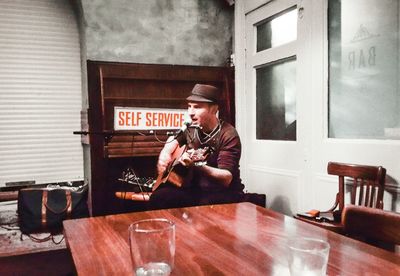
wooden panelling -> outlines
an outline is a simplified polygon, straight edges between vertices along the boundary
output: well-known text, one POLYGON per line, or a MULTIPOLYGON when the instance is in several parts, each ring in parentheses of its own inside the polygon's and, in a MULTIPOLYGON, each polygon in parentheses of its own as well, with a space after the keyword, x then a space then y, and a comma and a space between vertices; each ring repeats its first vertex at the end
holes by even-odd
POLYGON ((122 157, 141 156, 157 156, 165 144, 161 141, 167 141, 168 136, 164 134, 163 135, 151 136, 147 135, 143 136, 137 135, 124 136, 120 135, 112 137, 109 141, 105 146, 105 157, 112 158, 122 157))
MULTIPOLYGON (((196 83, 210 84, 219 87, 221 92, 220 118, 234 125, 235 121, 233 73, 233 68, 217 67, 138 64, 88 61, 88 73, 89 107, 88 114, 90 139, 92 180, 92 210, 94 215, 113 213, 123 211, 116 207, 121 203, 115 200, 114 192, 122 185, 116 180, 126 167, 132 167, 139 177, 155 177, 154 173, 159 153, 167 139, 167 131, 158 131, 154 133, 149 131, 124 133, 120 131, 114 131, 114 107, 170 108, 175 109, 187 109, 186 98, 196 83), (119 159, 123 161, 111 162, 119 159)), ((175 130, 170 130, 168 134, 173 134, 175 130)))

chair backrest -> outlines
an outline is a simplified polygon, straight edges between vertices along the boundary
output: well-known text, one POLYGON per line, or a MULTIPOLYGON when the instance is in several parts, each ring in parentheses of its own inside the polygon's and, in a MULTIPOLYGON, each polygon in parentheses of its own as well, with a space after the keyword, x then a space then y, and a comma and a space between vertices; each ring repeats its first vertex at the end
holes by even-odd
POLYGON ((400 213, 392 212, 378 209, 361 206, 351 205, 347 205, 342 214, 342 222, 344 226, 345 233, 351 236, 364 238, 366 241, 371 240, 375 242, 384 242, 393 245, 400 245, 400 213))
POLYGON ((383 209, 383 198, 385 181, 386 169, 381 166, 374 166, 329 162, 327 169, 329 175, 337 175, 339 178, 339 190, 337 198, 339 209, 339 213, 343 211, 345 204, 345 178, 351 178, 353 182, 350 196, 351 204, 374 208, 383 209))

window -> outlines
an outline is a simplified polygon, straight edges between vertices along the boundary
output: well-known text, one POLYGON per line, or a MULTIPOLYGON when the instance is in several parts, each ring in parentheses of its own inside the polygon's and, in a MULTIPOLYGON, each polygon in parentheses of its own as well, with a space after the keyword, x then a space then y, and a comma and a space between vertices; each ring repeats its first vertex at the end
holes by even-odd
POLYGON ((257 25, 257 52, 274 47, 276 47, 296 40, 297 36, 297 9, 291 9, 293 10, 286 11, 273 17, 268 19, 264 22, 257 25))
POLYGON ((72 9, 68 1, 40 0, 27 0, 23 1, 0 1, 0 8, 0 161, 0 186, 24 182, 40 184, 58 182, 83 180, 83 155, 79 135, 73 135, 73 130, 80 130, 80 112, 82 104, 80 50, 78 29, 72 9))
POLYGON ((256 52, 260 57, 259 65, 255 65, 256 87, 256 139, 263 140, 296 140, 296 56, 293 49, 297 38, 297 11, 296 7, 292 7, 276 14, 271 17, 266 19, 255 25, 256 33, 256 52))
POLYGON ((296 78, 296 62, 295 58, 288 58, 288 59, 264 66, 256 69, 256 93, 257 101, 256 106, 258 117, 257 122, 256 139, 285 140, 296 140, 296 78))
POLYGON ((328 1, 329 9, 329 98, 329 125, 328 136, 332 138, 365 139, 400 139, 400 114, 399 71, 399 0, 332 0, 328 1))

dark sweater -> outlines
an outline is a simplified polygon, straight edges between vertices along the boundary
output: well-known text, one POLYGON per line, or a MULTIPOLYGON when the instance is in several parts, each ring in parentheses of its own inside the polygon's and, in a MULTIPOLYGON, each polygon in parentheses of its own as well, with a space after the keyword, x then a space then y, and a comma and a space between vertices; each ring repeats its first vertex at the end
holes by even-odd
POLYGON ((180 145, 187 144, 188 149, 195 149, 209 147, 213 150, 207 158, 207 165, 218 168, 230 171, 233 177, 231 182, 228 188, 203 175, 200 171, 194 170, 191 184, 205 191, 221 191, 225 189, 228 189, 232 191, 243 191, 244 187, 241 180, 240 175, 239 163, 241 155, 241 145, 240 138, 235 128, 228 123, 221 121, 219 126, 207 136, 198 128, 191 127, 186 130, 185 134, 177 138, 180 145))

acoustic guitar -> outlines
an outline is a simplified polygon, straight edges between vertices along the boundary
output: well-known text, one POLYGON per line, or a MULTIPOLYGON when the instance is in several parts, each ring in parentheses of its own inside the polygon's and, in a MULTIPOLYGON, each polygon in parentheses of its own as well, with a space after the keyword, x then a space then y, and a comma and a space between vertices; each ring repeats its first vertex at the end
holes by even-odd
POLYGON ((177 147, 173 153, 171 162, 168 165, 166 169, 163 173, 158 176, 153 186, 152 191, 154 191, 162 184, 168 182, 178 187, 182 187, 186 183, 189 181, 187 174, 187 168, 181 165, 179 161, 181 156, 187 151, 191 160, 195 162, 195 165, 205 161, 210 152, 210 148, 208 147, 196 149, 191 149, 187 150, 187 146, 183 145, 182 147, 177 147))

